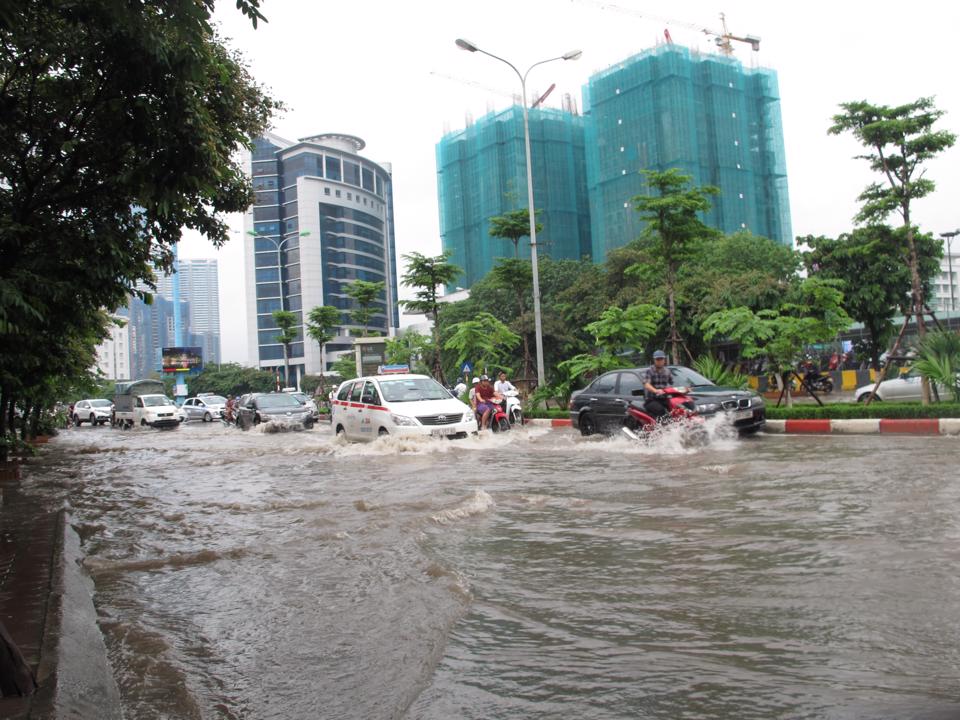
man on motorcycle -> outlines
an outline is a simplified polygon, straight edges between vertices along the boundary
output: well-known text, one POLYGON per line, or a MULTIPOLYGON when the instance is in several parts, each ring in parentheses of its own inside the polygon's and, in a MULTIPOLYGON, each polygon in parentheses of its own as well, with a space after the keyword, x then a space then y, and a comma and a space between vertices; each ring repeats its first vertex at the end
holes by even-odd
POLYGON ((488 376, 484 375, 481 378, 480 384, 476 386, 476 391, 475 398, 476 402, 475 409, 480 416, 479 429, 489 428, 491 417, 494 411, 494 405, 499 399, 493 386, 489 381, 488 376))
POLYGON ((673 376, 666 364, 666 355, 662 350, 658 350, 653 353, 654 365, 647 368, 643 375, 643 385, 645 392, 645 411, 659 423, 668 414, 667 399, 662 390, 673 385, 673 376))

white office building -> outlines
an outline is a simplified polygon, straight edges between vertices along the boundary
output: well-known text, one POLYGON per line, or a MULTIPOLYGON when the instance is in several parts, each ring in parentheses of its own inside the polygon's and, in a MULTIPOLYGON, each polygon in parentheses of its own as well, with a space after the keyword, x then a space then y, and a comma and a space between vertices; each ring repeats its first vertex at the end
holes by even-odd
POLYGON ((327 370, 339 355, 352 348, 353 338, 364 332, 351 318, 353 302, 345 290, 353 280, 385 283, 384 290, 374 304, 375 314, 365 330, 392 337, 399 323, 391 167, 359 156, 366 143, 358 137, 341 134, 320 134, 293 142, 269 133, 255 140, 255 148, 247 159, 257 200, 245 218, 245 266, 249 356, 258 366, 282 373, 284 358, 273 313, 279 309, 295 313, 298 338, 289 345, 290 385, 298 385, 301 376, 327 370), (305 323, 310 310, 319 305, 334 306, 342 312, 336 338, 326 345, 326 357, 321 358, 319 345, 305 334, 305 323))

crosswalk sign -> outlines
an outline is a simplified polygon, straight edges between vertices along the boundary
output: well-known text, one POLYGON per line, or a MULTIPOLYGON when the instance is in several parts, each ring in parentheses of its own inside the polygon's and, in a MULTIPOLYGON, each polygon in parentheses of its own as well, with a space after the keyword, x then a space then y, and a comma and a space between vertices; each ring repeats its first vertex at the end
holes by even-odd
POLYGON ((469 374, 472 370, 472 366, 467 360, 461 365, 461 373, 465 374, 469 374))

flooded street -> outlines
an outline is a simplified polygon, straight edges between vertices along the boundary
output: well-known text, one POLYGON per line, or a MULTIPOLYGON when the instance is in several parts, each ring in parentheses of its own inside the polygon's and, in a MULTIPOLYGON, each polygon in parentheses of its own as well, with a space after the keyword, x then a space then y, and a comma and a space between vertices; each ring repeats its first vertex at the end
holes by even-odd
POLYGON ((171 432, 84 427, 64 432, 23 470, 23 489, 53 506, 66 502, 81 538, 105 639, 128 718, 411 718, 937 718, 960 718, 960 492, 956 437, 770 435, 685 449, 671 439, 649 446, 538 428, 456 442, 383 439, 369 445, 344 445, 324 426, 300 433, 243 432, 216 424, 191 423, 171 432))

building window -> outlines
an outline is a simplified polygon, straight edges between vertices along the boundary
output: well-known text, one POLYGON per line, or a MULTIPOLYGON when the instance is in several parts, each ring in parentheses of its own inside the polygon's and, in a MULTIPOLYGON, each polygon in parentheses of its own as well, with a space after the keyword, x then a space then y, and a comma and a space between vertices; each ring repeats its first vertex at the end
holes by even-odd
POLYGON ((335 197, 340 198, 341 196, 341 192, 339 189, 335 191, 335 197))
POLYGON ((342 180, 340 157, 325 156, 325 162, 326 178, 336 181, 340 181, 342 180))
POLYGON ((351 192, 347 192, 347 200, 352 200, 352 194, 351 192))
POLYGON ((331 194, 331 191, 329 187, 325 187, 324 190, 324 194, 328 196, 331 194))

